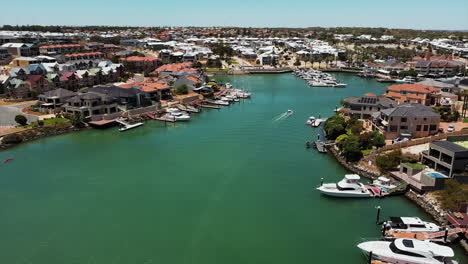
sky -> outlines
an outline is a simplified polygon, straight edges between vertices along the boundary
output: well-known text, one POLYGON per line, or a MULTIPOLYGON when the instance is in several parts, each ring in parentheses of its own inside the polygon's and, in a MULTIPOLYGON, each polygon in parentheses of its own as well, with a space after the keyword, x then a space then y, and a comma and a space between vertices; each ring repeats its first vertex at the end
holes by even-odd
POLYGON ((462 0, 332 0, 236 0, 230 1, 212 0, 79 0, 0 0, 0 25, 8 24, 13 25, 107 25, 130 26, 226 26, 249 27, 371 27, 425 29, 458 30, 468 30, 468 0, 462 0))

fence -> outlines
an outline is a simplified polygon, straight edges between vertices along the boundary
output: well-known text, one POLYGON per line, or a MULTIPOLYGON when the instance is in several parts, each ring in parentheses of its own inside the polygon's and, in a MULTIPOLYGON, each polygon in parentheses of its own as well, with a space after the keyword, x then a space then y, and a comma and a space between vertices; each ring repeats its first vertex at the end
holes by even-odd
POLYGON ((407 141, 385 146, 376 150, 369 154, 369 156, 378 154, 383 152, 392 150, 396 149, 409 147, 417 145, 429 143, 433 141, 439 140, 443 140, 447 139, 448 136, 459 136, 468 135, 468 130, 462 130, 453 132, 450 133, 446 133, 424 138, 414 139, 407 141))

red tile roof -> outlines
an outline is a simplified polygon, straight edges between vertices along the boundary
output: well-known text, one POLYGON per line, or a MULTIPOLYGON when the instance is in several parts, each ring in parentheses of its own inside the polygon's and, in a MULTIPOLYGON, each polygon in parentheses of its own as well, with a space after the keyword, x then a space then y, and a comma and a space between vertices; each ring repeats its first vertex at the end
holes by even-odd
POLYGON ((181 72, 179 73, 186 72, 192 72, 194 70, 197 71, 194 69, 189 68, 193 65, 192 64, 191 62, 186 62, 184 63, 180 63, 166 64, 161 66, 154 71, 157 72, 174 72, 172 73, 181 72), (190 69, 192 70, 184 70, 186 69, 190 69))
POLYGON ((367 93, 363 96, 370 97, 376 97, 376 95, 372 93, 367 93))
POLYGON ((122 58, 119 60, 124 61, 130 62, 143 61, 156 61, 160 60, 159 58, 152 56, 141 57, 139 56, 131 56, 126 58, 122 58))
POLYGON ((388 87, 387 86, 387 91, 398 92, 398 93, 402 91, 410 92, 415 93, 422 93, 424 94, 436 92, 440 91, 440 89, 438 88, 433 87, 420 84, 400 84, 396 85, 392 85, 388 87))
POLYGON ((97 55, 104 54, 100 52, 89 52, 87 53, 81 53, 67 54, 63 56, 68 57, 75 57, 82 56, 97 55))

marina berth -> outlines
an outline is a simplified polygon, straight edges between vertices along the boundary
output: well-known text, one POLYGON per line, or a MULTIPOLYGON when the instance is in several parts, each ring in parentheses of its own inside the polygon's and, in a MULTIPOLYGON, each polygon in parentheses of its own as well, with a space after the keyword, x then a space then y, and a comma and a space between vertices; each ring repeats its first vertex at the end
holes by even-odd
POLYGON ((411 232, 436 232, 441 230, 441 227, 435 224, 430 222, 426 222, 417 217, 390 217, 390 220, 383 223, 383 228, 386 230, 400 231, 411 232))
POLYGON ((379 179, 374 180, 372 184, 374 186, 386 191, 396 188, 401 184, 392 182, 389 178, 382 176, 380 177, 377 178, 379 179))
POLYGON ((454 256, 454 251, 449 247, 436 244, 432 242, 413 239, 397 239, 392 242, 386 241, 369 241, 358 244, 357 247, 363 251, 367 255, 371 255, 372 260, 373 259, 391 263, 406 264, 457 264, 457 262, 452 259, 454 256))
POLYGON ((293 73, 293 74, 306 81, 310 86, 315 87, 344 87, 348 86, 344 83, 341 83, 336 80, 331 74, 322 72, 317 70, 316 70, 311 69, 306 71, 304 70, 298 70, 293 73))

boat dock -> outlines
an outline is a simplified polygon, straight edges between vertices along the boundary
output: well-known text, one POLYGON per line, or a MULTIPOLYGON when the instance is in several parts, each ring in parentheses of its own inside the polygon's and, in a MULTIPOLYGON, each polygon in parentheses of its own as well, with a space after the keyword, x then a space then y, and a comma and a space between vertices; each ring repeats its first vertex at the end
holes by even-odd
POLYGON ((325 142, 324 142, 320 140, 316 140, 314 143, 315 148, 319 151, 318 152, 322 153, 326 153, 327 151, 325 142))
POLYGON ((220 109, 220 107, 215 105, 210 105, 199 103, 195 103, 195 105, 196 105, 203 108, 219 109, 220 109))
POLYGON ((400 231, 388 230, 384 232, 384 236, 386 239, 409 238, 414 239, 425 240, 429 240, 435 242, 447 242, 447 237, 451 235, 462 234, 468 230, 465 228, 456 227, 454 228, 448 228, 444 231, 430 232, 404 232, 400 231))

